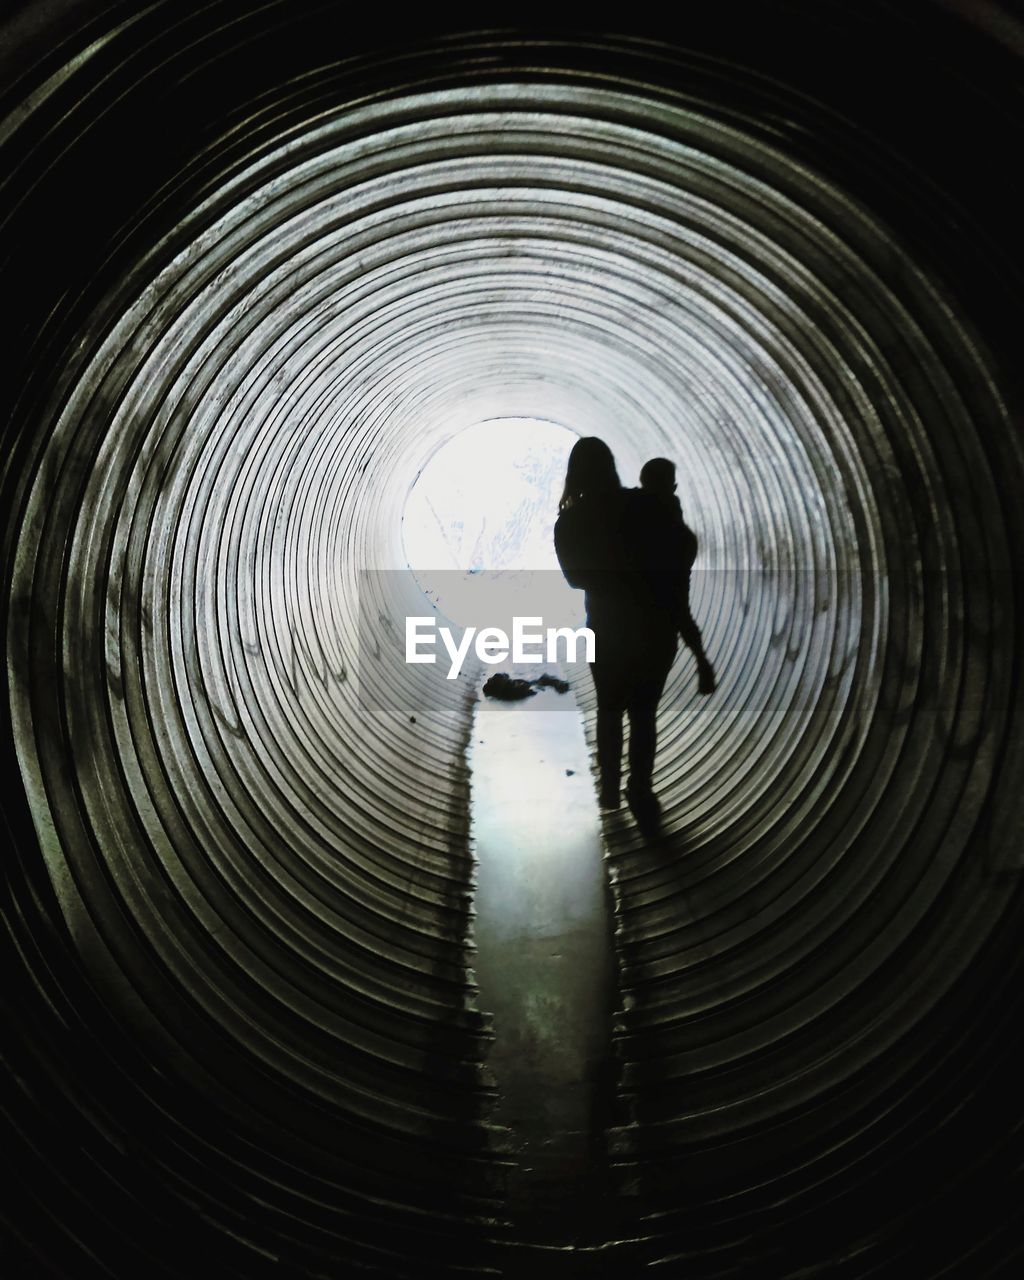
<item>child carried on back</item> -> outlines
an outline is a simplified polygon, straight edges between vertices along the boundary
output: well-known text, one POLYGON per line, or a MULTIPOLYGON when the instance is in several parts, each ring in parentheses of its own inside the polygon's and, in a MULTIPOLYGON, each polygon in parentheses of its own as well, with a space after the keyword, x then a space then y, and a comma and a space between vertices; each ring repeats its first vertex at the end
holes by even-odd
POLYGON ((700 632, 690 610, 689 599, 690 573, 697 554, 697 537, 683 520, 680 503, 676 493, 675 465, 667 458, 654 458, 645 463, 640 472, 641 489, 656 498, 667 518, 666 524, 672 529, 673 544, 669 560, 678 575, 674 594, 676 625, 683 641, 697 659, 699 693, 706 695, 712 693, 716 686, 714 670, 704 650, 700 632))

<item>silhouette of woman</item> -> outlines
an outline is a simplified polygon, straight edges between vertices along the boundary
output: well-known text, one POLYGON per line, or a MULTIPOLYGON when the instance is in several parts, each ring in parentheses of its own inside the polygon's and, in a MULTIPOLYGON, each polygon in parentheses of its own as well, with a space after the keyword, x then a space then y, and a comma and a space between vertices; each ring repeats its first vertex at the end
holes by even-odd
POLYGON ((596 436, 578 439, 569 456, 565 486, 554 531, 555 551, 568 585, 584 590, 588 625, 595 634, 595 660, 591 666, 597 697, 597 755, 601 781, 600 802, 603 808, 619 807, 624 713, 630 724, 628 800, 636 810, 656 806, 651 784, 656 747, 656 711, 676 650, 678 608, 673 598, 678 577, 671 563, 673 531, 663 505, 648 492, 622 487, 610 448, 596 436))

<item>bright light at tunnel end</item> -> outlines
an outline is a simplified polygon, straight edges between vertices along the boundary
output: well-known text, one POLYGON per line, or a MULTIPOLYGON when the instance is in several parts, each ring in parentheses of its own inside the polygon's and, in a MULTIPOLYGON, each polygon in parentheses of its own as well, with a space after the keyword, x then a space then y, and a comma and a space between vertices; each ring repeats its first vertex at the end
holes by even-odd
MULTIPOLYGON (((419 590, 419 605, 378 625, 368 639, 375 654, 390 640, 390 656, 409 665, 447 665, 446 680, 455 681, 473 660, 486 666, 576 665, 595 661, 597 640, 584 622, 582 594, 567 587, 555 555, 553 534, 569 453, 579 434, 555 421, 524 417, 489 418, 458 430, 428 458, 413 482, 402 515, 403 550, 419 590)), ((400 592, 386 598, 404 599, 400 592)))

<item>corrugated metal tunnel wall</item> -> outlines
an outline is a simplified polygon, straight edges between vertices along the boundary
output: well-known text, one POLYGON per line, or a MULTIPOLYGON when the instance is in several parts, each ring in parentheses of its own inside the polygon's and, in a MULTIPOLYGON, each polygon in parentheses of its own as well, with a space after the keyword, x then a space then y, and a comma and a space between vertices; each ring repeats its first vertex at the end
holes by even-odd
POLYGON ((651 846, 625 821, 607 828, 623 1006, 616 1032, 621 1120, 609 1136, 618 1195, 604 1247, 552 1274, 939 1276, 1003 1274, 1019 1251, 1021 742, 1020 273, 1010 175, 1019 135, 1021 26, 1000 9, 952 5, 726 5, 671 21, 627 13, 603 36, 574 21, 484 31, 483 19, 361 20, 340 5, 269 3, 26 6, 9 18, 3 115, 5 789, 6 1145, 19 1177, 10 1208, 12 1269, 31 1276, 407 1276, 514 1273, 503 1136, 489 1121, 488 1018, 474 1001, 467 742, 475 688, 420 667, 385 667, 357 645, 358 621, 416 603, 398 568, 404 497, 431 453, 461 428, 492 416, 541 416, 608 440, 627 475, 654 452, 678 459, 685 508, 703 547, 693 600, 722 684, 706 701, 677 666, 664 704, 658 773, 667 833, 651 846))

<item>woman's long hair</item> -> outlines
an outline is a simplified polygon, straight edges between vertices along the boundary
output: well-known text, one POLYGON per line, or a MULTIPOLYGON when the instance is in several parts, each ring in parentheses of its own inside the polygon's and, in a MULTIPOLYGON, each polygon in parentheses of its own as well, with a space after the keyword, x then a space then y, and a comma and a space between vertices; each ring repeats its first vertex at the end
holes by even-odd
POLYGON ((599 496, 622 488, 612 452, 602 439, 595 437, 583 437, 576 442, 569 455, 565 485, 559 505, 559 511, 564 511, 583 497, 599 496))

